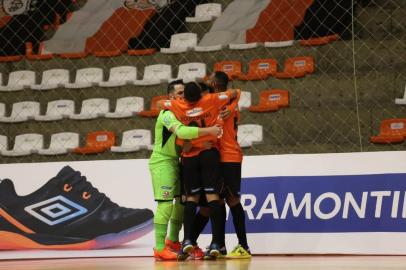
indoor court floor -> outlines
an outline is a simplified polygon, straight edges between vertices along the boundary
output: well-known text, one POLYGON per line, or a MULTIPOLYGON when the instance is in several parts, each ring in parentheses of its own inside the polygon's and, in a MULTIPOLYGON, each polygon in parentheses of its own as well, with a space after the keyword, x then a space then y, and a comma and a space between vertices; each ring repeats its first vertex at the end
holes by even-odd
POLYGON ((402 270, 406 269, 406 256, 256 256, 249 260, 221 260, 213 261, 157 262, 150 257, 126 258, 105 258, 83 259, 34 260, 0 261, 0 270, 11 270, 130 270, 134 269, 149 270, 231 270, 239 269, 244 270, 334 270, 342 269, 361 270, 373 269, 380 270, 392 269, 390 270, 402 270))

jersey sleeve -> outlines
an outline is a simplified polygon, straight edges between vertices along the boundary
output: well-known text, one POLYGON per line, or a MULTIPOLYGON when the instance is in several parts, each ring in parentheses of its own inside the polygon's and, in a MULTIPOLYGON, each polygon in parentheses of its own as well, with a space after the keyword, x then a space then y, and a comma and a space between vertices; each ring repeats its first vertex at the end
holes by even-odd
POLYGON ((163 124, 167 129, 172 131, 176 136, 182 139, 193 139, 198 137, 198 127, 189 127, 182 124, 175 116, 171 111, 165 111, 162 116, 162 120, 163 124))
POLYGON ((231 113, 232 112, 234 111, 238 108, 238 104, 240 97, 240 92, 238 92, 237 94, 237 98, 236 96, 235 98, 231 100, 231 104, 227 106, 227 107, 231 113))
POLYGON ((217 106, 222 107, 229 103, 232 97, 231 96, 231 91, 224 91, 226 92, 217 93, 212 96, 213 100, 217 106))

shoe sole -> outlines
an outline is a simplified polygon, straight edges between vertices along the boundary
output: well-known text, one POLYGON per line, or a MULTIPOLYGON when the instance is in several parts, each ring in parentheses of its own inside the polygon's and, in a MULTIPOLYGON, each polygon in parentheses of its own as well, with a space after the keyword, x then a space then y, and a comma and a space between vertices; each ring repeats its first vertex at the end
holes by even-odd
POLYGON ((215 257, 213 258, 217 258, 220 254, 220 251, 215 249, 214 250, 210 250, 210 256, 215 257))
POLYGON ((229 259, 250 259, 253 257, 250 255, 248 256, 227 256, 224 258, 229 259))
POLYGON ((192 252, 194 247, 192 246, 194 245, 188 245, 182 248, 184 249, 182 249, 183 253, 184 253, 188 254, 192 252))
POLYGON ((0 231, 0 250, 14 250, 37 249, 62 250, 79 250, 102 249, 108 248, 121 245, 137 239, 152 231, 153 229, 153 218, 143 223, 118 233, 114 233, 102 235, 90 240, 73 244, 58 244, 58 243, 46 245, 38 243, 23 235, 16 233, 5 231, 0 231))

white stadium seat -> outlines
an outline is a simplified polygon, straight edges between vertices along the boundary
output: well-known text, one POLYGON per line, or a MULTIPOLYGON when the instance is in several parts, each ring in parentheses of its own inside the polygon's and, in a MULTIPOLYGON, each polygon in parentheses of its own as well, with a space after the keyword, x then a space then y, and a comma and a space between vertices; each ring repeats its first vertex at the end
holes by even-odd
POLYGON ((243 125, 239 125, 238 127, 238 131, 237 135, 238 141, 241 147, 250 147, 254 144, 262 143, 263 139, 263 128, 261 125, 253 124, 245 124, 243 125))
POLYGON ((195 47, 195 51, 198 52, 207 52, 218 51, 223 49, 223 45, 219 44, 219 45, 202 46, 199 46, 199 45, 195 47))
POLYGON ((169 54, 174 53, 181 53, 193 49, 197 46, 197 34, 193 33, 181 33, 177 34, 171 35, 170 48, 161 48, 161 53, 165 53, 169 54))
POLYGON ((7 150, 8 148, 8 140, 7 136, 3 135, 0 135, 0 155, 3 150, 7 150))
POLYGON ((404 91, 403 98, 397 98, 395 99, 395 103, 401 105, 406 105, 406 86, 405 84, 405 89, 404 91))
POLYGON ((66 83, 63 85, 67 88, 71 88, 75 89, 82 88, 88 88, 98 84, 99 83, 103 81, 103 70, 100 68, 84 68, 76 71, 75 83, 66 83))
POLYGON ((94 119, 100 117, 104 117, 107 112, 108 114, 109 110, 109 99, 103 98, 91 98, 93 99, 89 99, 83 100, 81 110, 79 114, 74 114, 69 117, 70 119, 79 120, 83 120, 94 119))
POLYGON ((239 50, 250 49, 257 48, 259 45, 259 43, 255 42, 251 43, 236 44, 232 44, 234 43, 229 44, 229 48, 233 50, 239 50))
POLYGON ((20 71, 15 71, 10 73, 9 75, 8 84, 5 86, 0 86, 0 91, 17 91, 22 90, 31 86, 35 84, 36 80, 35 79, 35 73, 34 71, 26 70, 22 70, 20 71))
POLYGON ((64 118, 68 118, 70 116, 74 114, 75 107, 74 102, 75 101, 69 100, 54 100, 56 101, 52 101, 48 102, 47 107, 46 114, 44 115, 39 115, 35 116, 35 120, 38 121, 51 121, 60 120, 64 118))
POLYGON ((0 116, 0 122, 12 123, 23 122, 29 120, 27 119, 32 119, 36 116, 40 114, 40 105, 38 102, 28 101, 24 101, 24 102, 13 103, 12 109, 11 116, 7 117, 8 116, 0 116))
POLYGON ((199 22, 207 22, 213 20, 213 18, 219 17, 220 16, 222 11, 222 7, 221 4, 217 3, 208 3, 206 4, 201 4, 196 6, 195 12, 195 16, 193 17, 186 17, 186 22, 196 23, 199 22))
POLYGON ((65 154, 69 152, 73 149, 77 147, 79 147, 79 135, 78 133, 68 132, 64 132, 60 133, 52 134, 49 148, 45 149, 42 149, 38 150, 38 154, 43 155, 58 155, 65 154))
POLYGON ((162 64, 157 64, 153 65, 150 65, 145 67, 144 71, 144 75, 142 80, 137 80, 133 83, 136 85, 157 85, 163 82, 167 82, 172 80, 172 69, 170 65, 162 64))
POLYGON ((133 129, 135 130, 130 130, 123 132, 122 141, 121 145, 119 146, 112 146, 110 150, 113 152, 133 152, 137 151, 141 149, 145 149, 152 150, 153 146, 152 145, 151 132, 150 130, 142 129, 133 129))
POLYGON ((197 79, 203 79, 206 75, 206 64, 202 63, 199 63, 195 62, 197 63, 188 63, 179 65, 178 75, 177 78, 179 79, 183 79, 184 83, 185 82, 195 81, 197 79))
POLYGON ((6 108, 4 103, 0 103, 0 117, 4 117, 6 112, 6 108))
POLYGON ((67 82, 68 84, 70 79, 69 70, 63 69, 52 69, 50 70, 43 71, 41 84, 37 84, 31 85, 31 89, 36 90, 46 90, 55 89, 64 86, 67 82))
POLYGON ((33 153, 37 153, 40 149, 43 149, 43 135, 34 133, 29 133, 31 134, 22 134, 15 137, 15 139, 14 146, 12 150, 4 150, 0 153, 4 156, 24 156, 29 155, 33 153))
POLYGON ((139 112, 144 110, 144 98, 140 97, 125 97, 117 99, 116 107, 114 112, 109 112, 105 114, 106 119, 107 118, 123 118, 130 117, 135 115, 139 112))
POLYGON ((132 66, 119 66, 110 69, 110 72, 108 81, 99 83, 99 86, 104 87, 116 87, 123 86, 127 84, 133 84, 137 79, 137 71, 136 67, 132 66))
POLYGON ((240 99, 239 100, 238 105, 240 110, 248 109, 251 105, 251 92, 245 91, 241 91, 240 99))

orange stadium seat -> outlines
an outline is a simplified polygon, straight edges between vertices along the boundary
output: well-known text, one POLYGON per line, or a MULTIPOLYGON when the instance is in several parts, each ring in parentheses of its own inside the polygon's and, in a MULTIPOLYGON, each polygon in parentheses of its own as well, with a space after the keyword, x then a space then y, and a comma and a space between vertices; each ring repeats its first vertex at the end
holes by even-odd
POLYGON ((252 112, 267 112, 276 111, 280 109, 281 108, 290 106, 289 105, 289 92, 286 90, 274 89, 270 89, 272 90, 265 90, 261 91, 259 103, 258 105, 251 106, 247 109, 252 112))
POLYGON ((129 50, 128 49, 127 54, 133 56, 150 55, 156 53, 157 50, 154 48, 150 48, 146 49, 135 49, 129 50))
POLYGON ((54 58, 52 53, 46 54, 42 54, 44 44, 41 42, 39 46, 38 54, 34 54, 33 51, 32 43, 31 42, 27 42, 26 45, 26 58, 30 60, 46 60, 54 58))
POLYGON ((162 96, 157 96, 153 97, 151 101, 150 110, 146 111, 142 111, 138 113, 139 116, 144 117, 157 117, 159 114, 160 110, 158 105, 159 101, 168 99, 168 96, 166 95, 160 95, 162 96))
POLYGON ((86 52, 77 52, 75 53, 63 53, 59 54, 59 57, 65 59, 74 59, 85 58, 90 53, 86 52))
POLYGON ((96 51, 92 52, 92 55, 98 57, 113 57, 121 55, 121 51, 119 50, 111 50, 107 51, 107 50, 105 51, 96 51))
POLYGON ((222 71, 226 73, 230 79, 231 80, 235 78, 237 78, 241 75, 242 65, 240 61, 223 61, 215 63, 214 67, 214 71, 222 71))
POLYGON ((114 132, 110 131, 94 131, 96 132, 91 132, 87 134, 86 145, 83 147, 79 147, 74 149, 73 152, 79 154, 95 154, 104 152, 110 149, 111 146, 115 145, 115 140, 116 140, 114 132))
POLYGON ((240 80, 262 80, 266 79, 270 76, 273 76, 277 71, 277 64, 276 60, 272 59, 254 59, 256 60, 252 60, 249 64, 249 69, 247 74, 241 74, 239 77, 240 80))
POLYGON ((0 62, 14 62, 21 61, 23 58, 23 56, 17 55, 13 56, 0 56, 0 62))
POLYGON ((305 46, 315 46, 324 45, 329 43, 338 39, 338 35, 336 34, 332 35, 324 36, 322 37, 312 38, 304 40, 300 40, 300 45, 305 46))
POLYGON ((315 72, 314 71, 314 59, 311 57, 295 57, 291 58, 288 58, 285 62, 284 72, 277 72, 275 75, 276 78, 284 79, 293 78, 298 78, 303 77, 307 74, 315 72))
POLYGON ((372 136, 370 140, 373 143, 385 144, 396 143, 400 143, 404 141, 406 137, 406 118, 400 119, 395 119, 397 118, 393 119, 386 119, 381 122, 380 131, 379 135, 377 136, 372 136))

